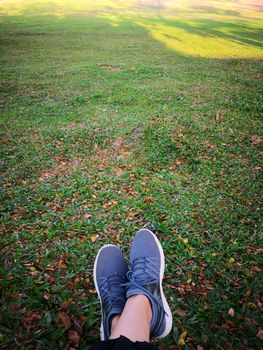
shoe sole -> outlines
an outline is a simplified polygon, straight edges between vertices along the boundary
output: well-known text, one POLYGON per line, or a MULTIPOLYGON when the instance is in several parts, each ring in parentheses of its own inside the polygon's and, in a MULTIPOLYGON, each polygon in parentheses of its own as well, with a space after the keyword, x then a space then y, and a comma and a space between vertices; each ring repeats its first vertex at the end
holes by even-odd
MULTIPOLYGON (((108 247, 112 247, 112 246, 116 248, 116 246, 112 244, 107 244, 109 245, 104 245, 98 252, 96 257, 93 269, 93 278, 95 286, 95 288, 99 298, 101 307, 101 319, 103 316, 102 305, 102 301, 100 295, 100 294, 97 282, 96 273, 97 265, 99 256, 102 250, 108 247)), ((104 328, 103 324, 103 320, 101 320, 100 333, 100 337, 101 341, 104 341, 105 339, 104 328)))
POLYGON ((163 291, 162 282, 164 274, 165 263, 165 259, 163 249, 160 242, 156 236, 153 232, 147 229, 142 229, 137 232, 138 235, 140 231, 144 231, 147 230, 153 237, 158 247, 160 253, 161 259, 160 276, 159 274, 160 279, 159 283, 162 301, 164 307, 165 313, 165 329, 163 333, 155 338, 160 339, 165 337, 171 332, 173 320, 171 310, 169 306, 163 291))

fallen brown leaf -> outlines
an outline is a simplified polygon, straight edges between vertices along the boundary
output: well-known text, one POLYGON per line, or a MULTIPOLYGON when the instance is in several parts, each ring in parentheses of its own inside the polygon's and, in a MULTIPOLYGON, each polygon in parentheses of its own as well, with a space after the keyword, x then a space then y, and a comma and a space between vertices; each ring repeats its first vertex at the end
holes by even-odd
POLYGON ((215 116, 215 120, 218 122, 220 122, 224 120, 224 115, 222 113, 218 112, 217 112, 215 116))
POLYGON ((204 350, 204 348, 202 346, 198 345, 197 344, 197 349, 195 350, 204 350))
POLYGON ((247 324, 256 325, 258 325, 258 322, 254 320, 247 317, 244 318, 244 319, 247 324))
POLYGON ((178 315, 182 317, 186 317, 187 316, 187 312, 186 312, 183 310, 179 308, 174 311, 178 314, 178 315))
POLYGON ((29 330, 33 327, 35 323, 41 319, 41 315, 40 315, 39 311, 29 311, 29 312, 22 316, 21 321, 24 326, 29 330))
POLYGON ((90 241, 93 243, 95 243, 99 237, 99 235, 97 234, 92 235, 90 237, 90 241))
POLYGON ((234 322, 230 320, 226 320, 226 323, 230 328, 234 328, 236 326, 234 322))
POLYGON ((80 335, 76 332, 78 331, 73 330, 69 330, 68 333, 68 339, 72 342, 75 347, 78 347, 80 342, 80 335))
POLYGON ((174 344, 170 344, 172 345, 162 345, 160 346, 160 350, 178 350, 178 346, 174 344))
POLYGON ((231 257, 228 261, 227 264, 227 266, 230 270, 233 266, 234 261, 235 263, 235 259, 231 257))
POLYGON ((84 213, 84 218, 87 219, 91 217, 92 217, 92 215, 88 213, 84 213))
POLYGON ((96 289, 90 289, 87 291, 91 294, 96 294, 96 292, 97 294, 96 289))
POLYGON ((152 197, 147 197, 145 200, 146 203, 148 204, 152 203, 152 199, 153 201, 152 197))
POLYGON ((63 269, 67 269, 68 267, 66 263, 62 261, 59 261, 57 265, 57 267, 63 269))
POLYGON ((249 290, 245 293, 245 297, 249 297, 251 294, 251 290, 249 290))
POLYGON ((263 329, 259 330, 256 336, 260 339, 263 340, 263 329))
POLYGON ((258 145, 262 143, 262 139, 258 136, 257 135, 253 135, 251 138, 251 142, 255 145, 258 145))
POLYGON ((58 311, 56 315, 58 322, 58 327, 64 327, 67 331, 71 326, 71 321, 68 315, 63 311, 59 311, 59 313, 58 311))
POLYGON ((44 299, 48 301, 50 298, 50 294, 46 292, 44 292, 43 295, 44 299))
POLYGON ((60 305, 61 308, 66 310, 67 308, 68 310, 69 304, 70 306, 73 302, 74 304, 73 299, 69 299, 67 300, 62 302, 60 305))

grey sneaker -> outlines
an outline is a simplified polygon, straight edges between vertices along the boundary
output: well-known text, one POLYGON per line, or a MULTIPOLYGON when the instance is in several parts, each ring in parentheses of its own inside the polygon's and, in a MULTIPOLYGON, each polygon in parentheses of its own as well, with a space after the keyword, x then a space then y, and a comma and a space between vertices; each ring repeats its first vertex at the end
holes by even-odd
POLYGON ((130 255, 130 270, 127 275, 128 280, 126 297, 128 298, 133 295, 141 294, 147 296, 150 302, 152 309, 152 317, 150 329, 150 337, 163 338, 168 335, 172 327, 172 316, 171 311, 163 292, 162 283, 164 272, 164 255, 162 247, 156 236, 149 229, 140 229, 137 233, 132 244, 130 255))
POLYGON ((100 332, 101 330, 101 340, 106 340, 109 338, 112 318, 116 315, 121 314, 126 302, 126 289, 124 285, 127 282, 126 275, 128 271, 128 267, 121 251, 115 245, 106 245, 100 249, 96 257, 93 272, 94 283, 100 300, 102 316, 100 332))

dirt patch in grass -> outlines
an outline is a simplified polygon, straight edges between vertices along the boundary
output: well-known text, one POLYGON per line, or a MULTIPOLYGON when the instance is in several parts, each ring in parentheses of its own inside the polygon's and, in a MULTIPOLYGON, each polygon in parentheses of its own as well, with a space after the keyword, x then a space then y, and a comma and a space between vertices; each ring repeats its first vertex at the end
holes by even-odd
POLYGON ((67 177, 71 175, 74 172, 86 166, 87 164, 87 159, 82 159, 84 158, 76 157, 78 158, 74 158, 67 160, 59 160, 58 163, 53 166, 45 171, 40 173, 39 178, 39 182, 43 182, 47 180, 58 178, 58 177, 63 176, 67 177))
POLYGON ((88 127, 88 124, 87 123, 77 122, 69 122, 71 123, 67 123, 67 125, 60 127, 60 130, 73 130, 82 129, 88 127))
POLYGON ((121 68, 120 67, 116 67, 109 64, 98 64, 98 66, 110 72, 120 72, 121 70, 121 68))
POLYGON ((75 156, 69 159, 64 159, 59 156, 53 158, 54 164, 50 167, 41 171, 38 178, 40 182, 52 180, 61 177, 68 177, 77 171, 84 170, 88 167, 92 167, 100 171, 107 168, 112 170, 112 175, 118 177, 122 176, 125 171, 126 164, 125 160, 130 156, 131 152, 123 137, 119 136, 110 142, 110 144, 108 147, 95 145, 89 156, 85 158, 79 156, 77 157, 75 156))
POLYGON ((131 153, 129 146, 125 141, 123 137, 119 136, 112 140, 112 141, 108 148, 99 147, 95 147, 92 153, 90 160, 92 165, 98 168, 99 171, 108 168, 110 173, 115 177, 120 177, 124 175, 127 169, 129 161, 128 160, 131 153))

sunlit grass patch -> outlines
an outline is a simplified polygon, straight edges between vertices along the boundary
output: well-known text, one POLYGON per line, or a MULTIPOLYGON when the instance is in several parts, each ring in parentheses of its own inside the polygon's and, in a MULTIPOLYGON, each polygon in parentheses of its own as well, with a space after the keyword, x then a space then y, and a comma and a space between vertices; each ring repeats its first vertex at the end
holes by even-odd
POLYGON ((210 32, 209 27, 209 19, 206 23, 206 30, 199 29, 199 23, 189 23, 185 21, 177 27, 177 22, 175 19, 172 25, 155 25, 149 24, 149 25, 141 23, 142 26, 148 29, 150 34, 154 39, 159 41, 166 45, 170 49, 177 51, 185 55, 212 58, 263 58, 263 51, 262 44, 259 40, 251 41, 251 43, 246 43, 246 37, 243 37, 241 32, 240 36, 235 34, 235 31, 232 32, 231 27, 234 23, 225 24, 229 27, 225 29, 219 28, 216 33, 210 32))

